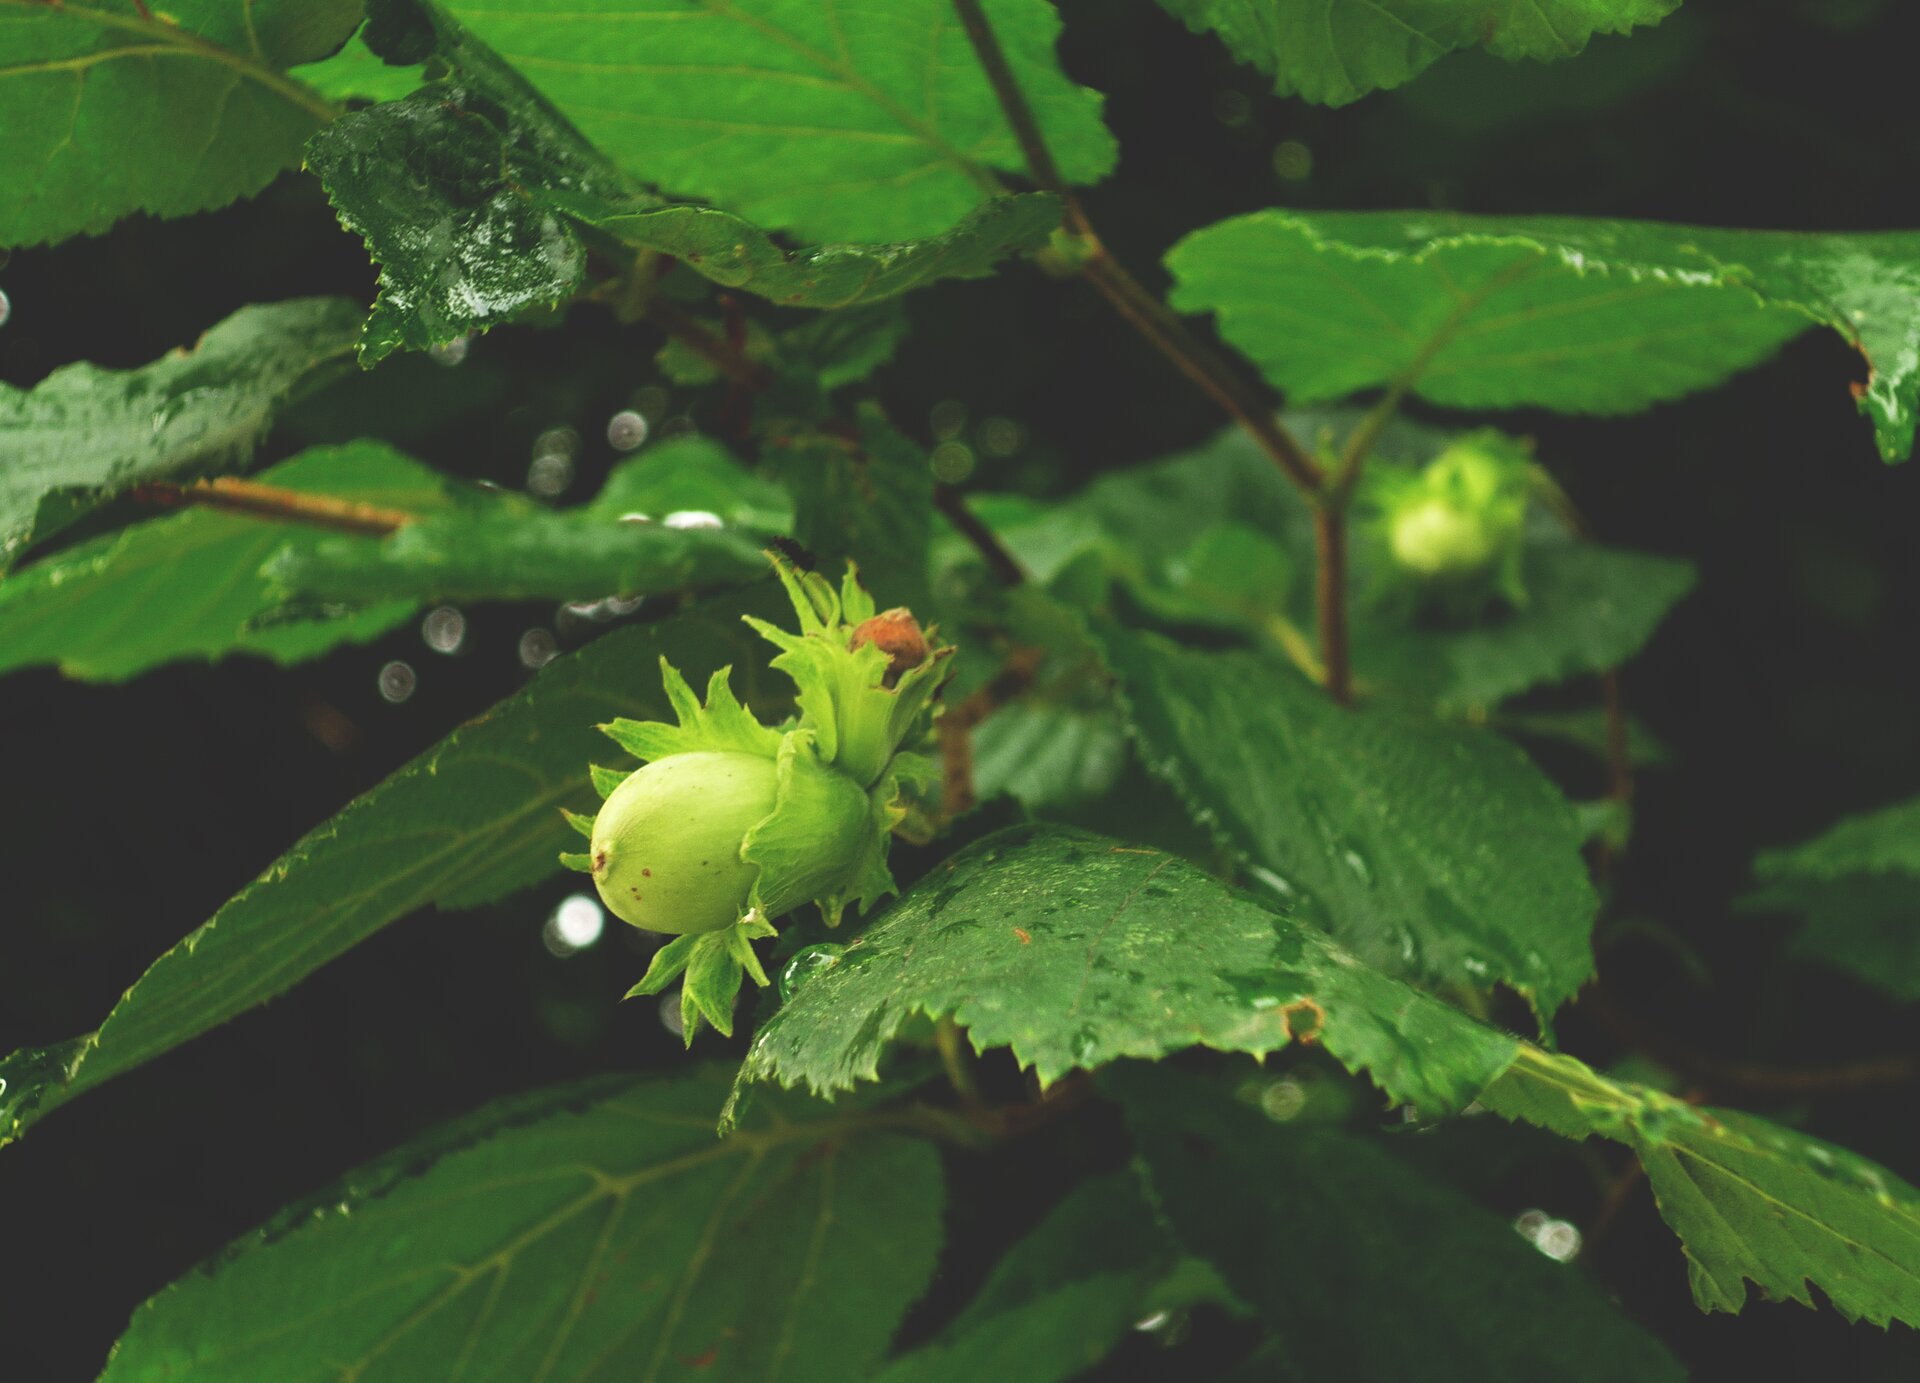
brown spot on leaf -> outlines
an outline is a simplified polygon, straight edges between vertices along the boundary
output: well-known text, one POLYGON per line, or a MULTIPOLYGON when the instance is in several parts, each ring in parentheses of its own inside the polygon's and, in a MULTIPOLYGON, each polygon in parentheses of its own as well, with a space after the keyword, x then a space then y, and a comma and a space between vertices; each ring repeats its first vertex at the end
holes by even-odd
POLYGON ((1317 1002, 1308 996, 1281 1007, 1280 1013, 1291 1038, 1303 1045, 1310 1045, 1318 1041, 1325 1021, 1325 1012, 1317 1002), (1312 1025, 1304 1031, 1297 1031, 1292 1020, 1296 1013, 1310 1013, 1313 1019, 1312 1025))

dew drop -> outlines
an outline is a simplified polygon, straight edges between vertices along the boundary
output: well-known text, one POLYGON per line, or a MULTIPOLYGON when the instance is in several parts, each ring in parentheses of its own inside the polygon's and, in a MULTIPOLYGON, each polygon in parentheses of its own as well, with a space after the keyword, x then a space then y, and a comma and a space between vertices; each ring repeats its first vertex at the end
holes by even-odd
POLYGON ((423 619, 421 629, 423 642, 433 651, 449 655, 458 652, 463 645, 467 634, 467 620, 460 610, 451 606, 440 606, 429 612, 423 619))
POLYGON ((833 943, 821 943, 802 948, 793 955, 782 969, 778 979, 780 997, 783 1003, 788 1002, 807 984, 819 976, 838 967, 845 953, 845 946, 833 943))
POLYGON ((630 452, 646 441, 650 430, 646 417, 639 411, 628 409, 616 413, 609 419, 606 429, 607 440, 614 449, 621 452, 630 452))
POLYGON ((1361 884, 1371 886, 1373 881, 1370 867, 1365 857, 1357 850, 1349 846, 1341 850, 1341 858, 1349 870, 1361 884))
POLYGON ((4 326, 10 318, 12 310, 10 300, 4 290, 0 290, 0 326, 4 326))
POLYGON ((384 665, 378 675, 377 684, 380 695, 390 704, 403 703, 413 695, 417 687, 417 676, 411 665, 404 661, 394 660, 384 665))
POLYGON ((450 368, 460 365, 468 356, 472 340, 469 335, 463 334, 448 341, 430 347, 426 353, 437 364, 450 368))
POLYGON ((667 528, 682 530, 704 529, 708 530, 724 528, 724 522, 720 516, 710 511, 698 510, 682 510, 668 513, 662 521, 667 528))

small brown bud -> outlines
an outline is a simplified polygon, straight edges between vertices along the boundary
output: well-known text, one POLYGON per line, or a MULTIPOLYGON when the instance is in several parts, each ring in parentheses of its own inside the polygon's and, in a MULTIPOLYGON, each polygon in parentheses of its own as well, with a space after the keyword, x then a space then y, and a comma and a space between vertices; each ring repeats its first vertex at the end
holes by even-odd
POLYGON ((908 609, 897 607, 881 613, 859 624, 851 634, 848 647, 854 651, 871 642, 888 654, 891 660, 885 679, 886 686, 893 687, 904 672, 923 663, 930 653, 925 635, 908 609))

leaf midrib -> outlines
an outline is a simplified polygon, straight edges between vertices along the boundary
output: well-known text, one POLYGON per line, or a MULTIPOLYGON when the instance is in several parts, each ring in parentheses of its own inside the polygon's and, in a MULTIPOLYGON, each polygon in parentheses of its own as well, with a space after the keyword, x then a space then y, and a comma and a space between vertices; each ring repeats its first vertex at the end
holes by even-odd
MULTIPOLYGON (((124 57, 156 56, 166 52, 207 61, 225 67, 327 124, 338 116, 341 109, 257 57, 239 54, 185 28, 160 21, 68 3, 52 8, 43 0, 0 0, 0 10, 13 10, 62 17, 132 34, 150 41, 145 48, 125 47, 87 56, 101 63, 124 57)), ((36 64, 30 67, 0 67, 0 78, 46 70, 63 70, 64 66, 36 64)), ((251 4, 247 8, 248 25, 251 32, 251 4)))

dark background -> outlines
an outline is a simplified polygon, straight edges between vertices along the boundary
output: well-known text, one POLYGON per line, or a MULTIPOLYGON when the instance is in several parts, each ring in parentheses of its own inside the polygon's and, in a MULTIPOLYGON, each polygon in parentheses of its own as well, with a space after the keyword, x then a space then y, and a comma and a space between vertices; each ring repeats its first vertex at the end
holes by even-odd
MULTIPOLYGON (((1790 1063, 1896 1054, 1913 1048, 1912 1011, 1782 957, 1783 921, 1734 914, 1755 850, 1804 838, 1843 815, 1919 793, 1920 465, 1882 466, 1846 389, 1864 367, 1835 337, 1817 335, 1713 393, 1621 421, 1503 415, 1501 425, 1530 434, 1606 541, 1695 559, 1702 584, 1626 675, 1630 706, 1675 752, 1640 782, 1637 833, 1601 934, 1606 999, 1652 1033, 1723 1055, 1790 1063)), ((1410 87, 1333 113, 1263 95, 1257 78, 1141 0, 1069 0, 1066 60, 1076 77, 1106 92, 1123 164, 1087 202, 1106 239, 1145 276, 1183 231, 1261 205, 1617 215, 1756 227, 1858 229, 1919 226, 1920 117, 1911 107, 1916 23, 1872 0, 1696 0, 1661 28, 1551 68, 1456 56, 1410 87)), ((409 917, 260 1010, 64 1108, 0 1159, 0 1223, 13 1279, 0 1293, 0 1375, 27 1383, 92 1377, 133 1306, 225 1242, 355 1164, 495 1095, 604 1070, 669 1066, 684 1059, 651 1002, 615 1003, 645 961, 624 935, 563 961, 543 949, 540 926, 570 884, 561 879, 484 912, 409 917)), ((0 1051, 86 1032, 140 972, 306 830, 528 676, 514 653, 521 630, 556 619, 546 606, 477 608, 459 657, 430 653, 414 628, 290 671, 248 661, 166 668, 125 687, 85 687, 44 671, 0 680, 0 765, 8 787, 0 961, 0 1051), (375 673, 391 657, 414 664, 420 689, 398 707, 378 696, 375 673)), ((1203 439, 1221 421, 1082 288, 1018 268, 990 282, 935 288, 910 302, 919 333, 876 381, 893 418, 925 439, 935 403, 1018 421, 1027 440, 1011 458, 983 460, 975 485, 1054 492, 1203 439)), ((127 367, 153 359, 249 301, 372 290, 362 247, 338 229, 312 180, 289 176, 246 205, 177 223, 134 218, 102 237, 16 254, 0 271, 14 314, 0 331, 0 378, 25 386, 73 359, 127 367)), ((305 405, 267 441, 267 460, 311 442, 377 432, 456 473, 521 486, 537 432, 567 422, 587 439, 570 499, 590 494, 608 463, 604 420, 656 376, 653 334, 581 307, 561 331, 496 331, 456 369, 405 358, 305 405)), ((1847 1326, 1836 1314, 1756 1302, 1738 1319, 1693 1310, 1679 1248, 1640 1189, 1581 1261, 1706 1379, 1759 1370, 1887 1380, 1920 1375, 1913 1333, 1847 1326)), ((1098 1117, 953 1172, 971 1208, 923 1324, 962 1299, 988 1260, 1084 1169, 1125 1155, 1098 1117)), ((1787 1103, 1714 1090, 1919 1175, 1912 1086, 1787 1103)), ((1599 1195, 1573 1156, 1514 1155, 1477 1188, 1504 1214, 1535 1204, 1587 1224, 1599 1195)), ((1204 1315, 1174 1352, 1136 1340, 1103 1377, 1193 1376, 1241 1342, 1230 1326, 1204 1315)), ((1585 1006, 1562 1023, 1571 1050, 1604 1061, 1622 1049, 1585 1006)), ((711 420, 716 400, 682 392, 673 407, 711 420)))

